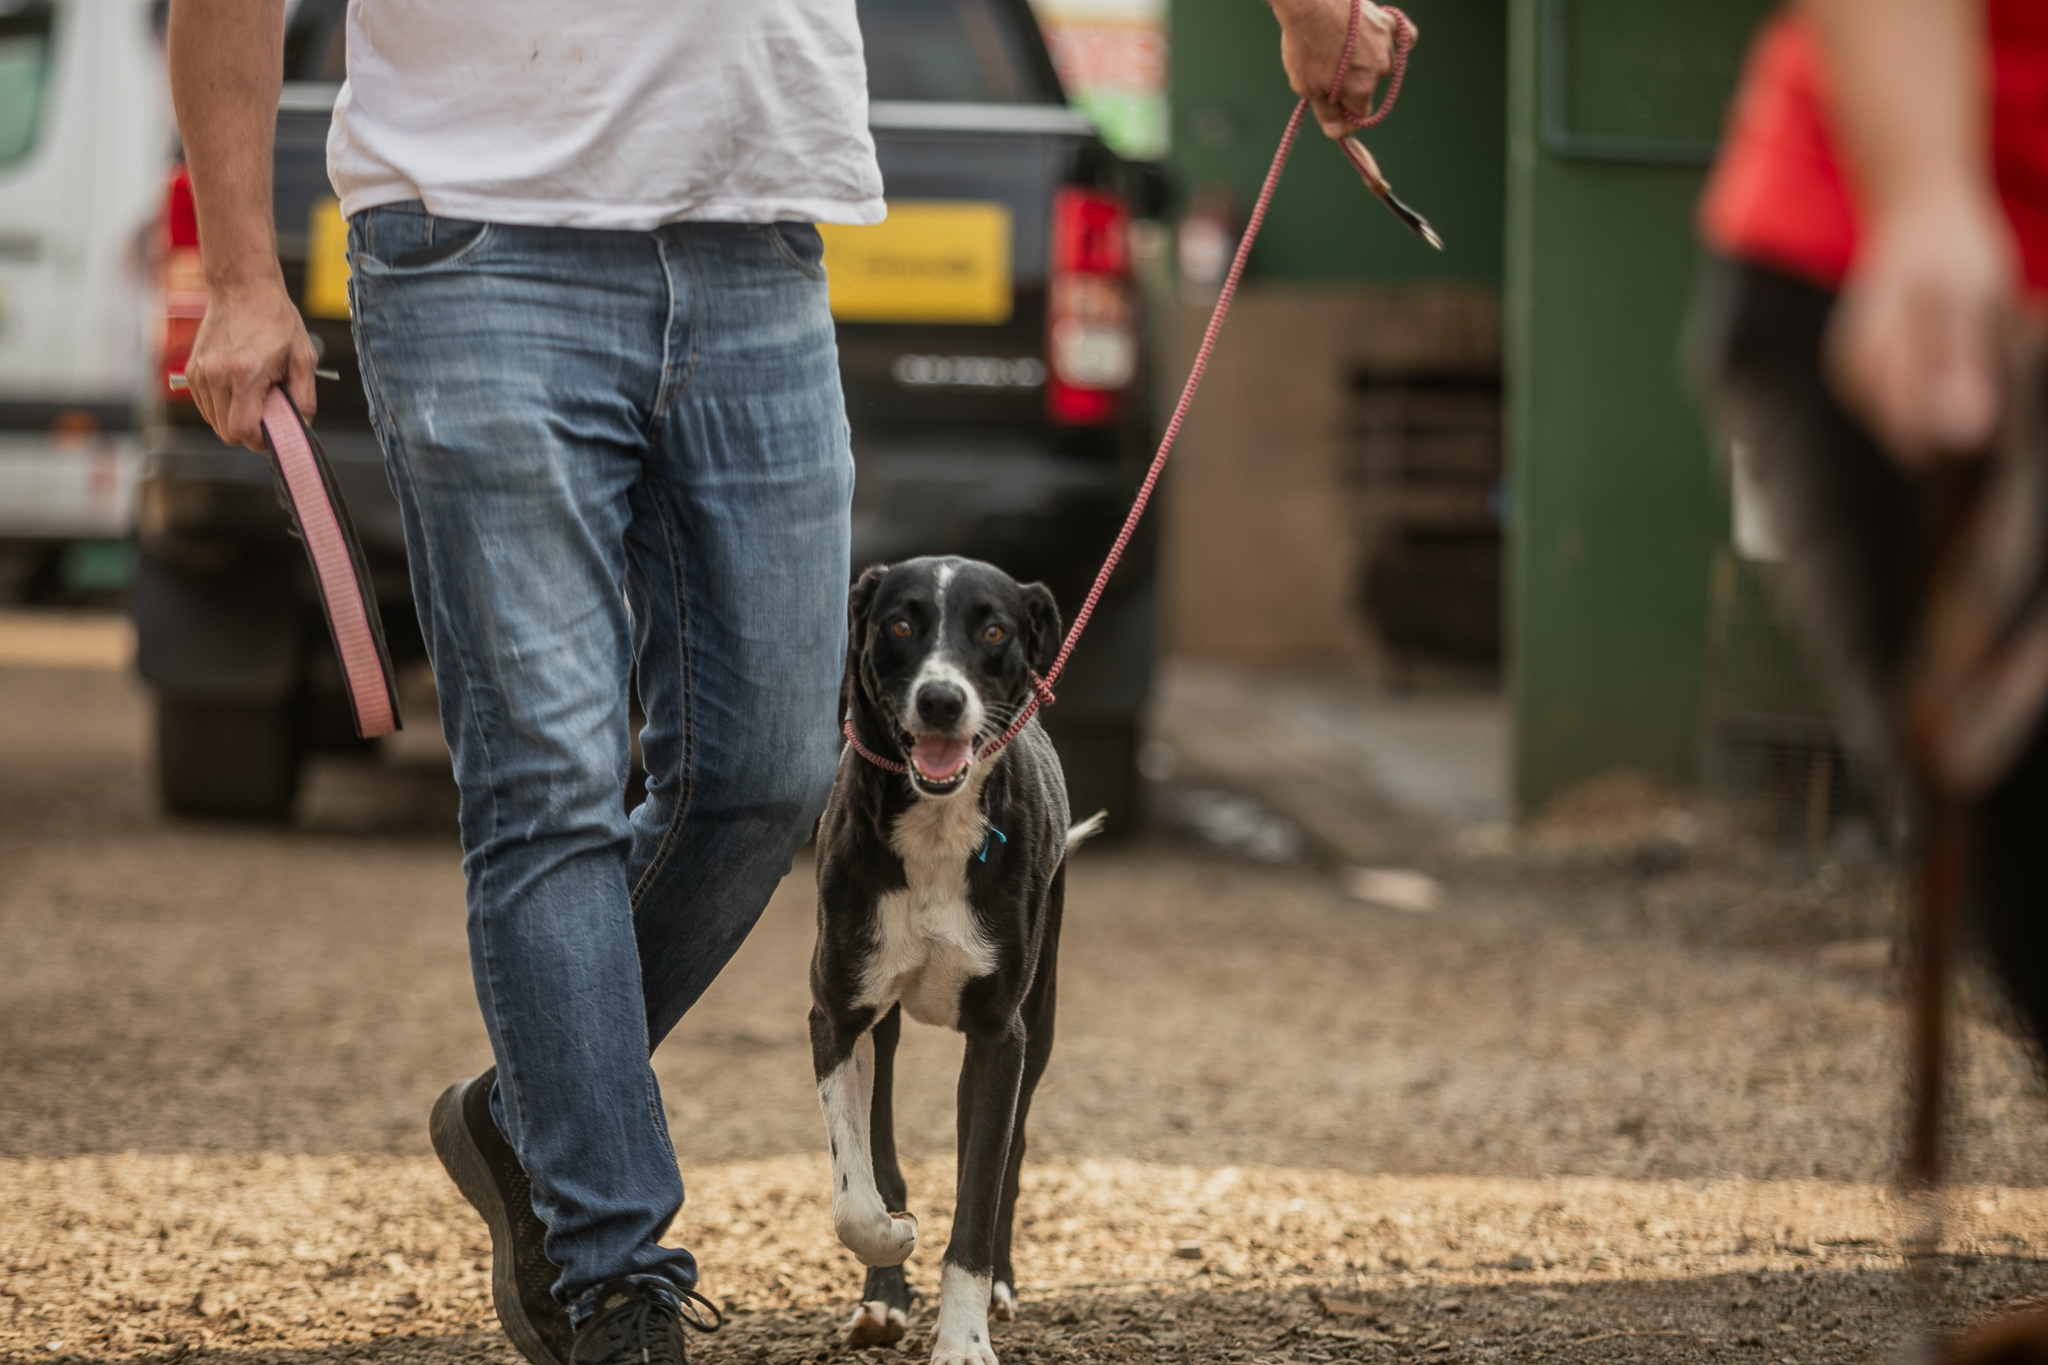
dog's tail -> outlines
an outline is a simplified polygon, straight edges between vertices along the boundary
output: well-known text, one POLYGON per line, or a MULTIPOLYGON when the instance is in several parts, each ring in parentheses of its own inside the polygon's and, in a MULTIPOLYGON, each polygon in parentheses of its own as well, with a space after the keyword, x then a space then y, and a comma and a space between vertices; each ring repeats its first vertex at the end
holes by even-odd
POLYGON ((1065 852, 1070 852, 1088 839, 1100 833, 1106 824, 1107 810, 1098 810, 1095 814, 1071 826, 1066 834, 1064 848, 1065 852))

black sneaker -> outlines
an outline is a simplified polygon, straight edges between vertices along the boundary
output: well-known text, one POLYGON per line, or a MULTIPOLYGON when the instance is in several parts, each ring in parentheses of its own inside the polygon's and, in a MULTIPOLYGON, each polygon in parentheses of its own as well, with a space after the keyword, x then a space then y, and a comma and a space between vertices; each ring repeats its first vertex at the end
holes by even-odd
POLYGON ((551 1287, 559 1273, 542 1250, 546 1227, 532 1209, 530 1180, 490 1113, 490 1097, 496 1073, 494 1067, 478 1076, 452 1085, 436 1101, 429 1120, 433 1148, 459 1190, 484 1218, 491 1236, 493 1301, 499 1321, 513 1344, 531 1365, 570 1365, 574 1333, 567 1311, 552 1298, 551 1287))
POLYGON ((576 1333, 569 1365, 688 1365, 683 1329, 685 1321, 698 1330, 711 1333, 722 1325, 722 1315, 710 1301, 692 1290, 677 1291, 685 1298, 686 1311, 660 1289, 621 1279, 602 1286, 595 1295, 595 1312, 576 1333), (708 1322, 702 1315, 705 1308, 713 1315, 708 1322))

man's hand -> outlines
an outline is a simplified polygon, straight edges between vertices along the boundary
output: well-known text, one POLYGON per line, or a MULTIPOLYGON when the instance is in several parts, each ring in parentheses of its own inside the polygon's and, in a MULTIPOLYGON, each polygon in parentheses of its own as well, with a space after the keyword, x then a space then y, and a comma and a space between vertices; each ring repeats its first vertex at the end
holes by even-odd
MULTIPOLYGON (((1282 28, 1281 57, 1291 86, 1297 94, 1308 99, 1323 133, 1336 140, 1351 130, 1346 117, 1368 114, 1375 87, 1392 69, 1399 25, 1394 15, 1369 0, 1361 0, 1362 16, 1357 40, 1337 105, 1329 101, 1351 19, 1351 0, 1269 0, 1282 28)), ((1411 41, 1420 35, 1410 20, 1411 41)))
POLYGON ((311 417, 315 407, 313 347, 286 289, 277 258, 271 194, 273 138, 282 73, 284 0, 180 0, 171 7, 168 46, 172 91, 195 198, 209 304, 185 371, 199 410, 223 440, 263 450, 260 411, 269 387, 282 383, 302 414, 311 417))
POLYGON ((314 350, 301 317, 280 278, 241 287, 221 287, 209 282, 207 312, 199 329, 185 370, 190 390, 202 415, 223 440, 261 451, 266 447, 261 425, 261 409, 270 388, 282 384, 302 414, 310 418, 315 411, 314 350))
POLYGON ((2013 244, 1997 203, 1961 184, 1952 190, 1899 201, 1893 211, 1871 224, 1831 326, 1828 361, 1832 379, 1844 402, 1859 412, 1898 462, 1913 467, 1945 455, 1979 454, 1989 446, 2000 418, 2018 286, 2013 244))
POLYGON ((1978 0, 1800 0, 1819 38, 1830 84, 1829 113, 1849 156, 1864 220, 1857 260, 1845 285, 1828 345, 1830 376, 1840 398, 1866 420, 1897 462, 1916 466, 1941 455, 1982 453, 2000 422, 2019 281, 2009 230, 1998 202, 1991 169, 1984 16, 1978 0))

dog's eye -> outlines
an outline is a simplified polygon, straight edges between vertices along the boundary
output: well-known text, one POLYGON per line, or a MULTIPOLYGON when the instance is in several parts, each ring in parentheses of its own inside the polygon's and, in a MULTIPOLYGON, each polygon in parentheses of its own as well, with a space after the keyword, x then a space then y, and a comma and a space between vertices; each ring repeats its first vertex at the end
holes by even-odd
POLYGON ((992 644, 1001 643, 1006 637, 1007 633, 1000 625, 992 624, 983 629, 982 636, 985 642, 992 644))
POLYGON ((896 638, 907 638, 912 632, 912 625, 907 619, 899 618, 890 623, 888 628, 891 635, 896 638))

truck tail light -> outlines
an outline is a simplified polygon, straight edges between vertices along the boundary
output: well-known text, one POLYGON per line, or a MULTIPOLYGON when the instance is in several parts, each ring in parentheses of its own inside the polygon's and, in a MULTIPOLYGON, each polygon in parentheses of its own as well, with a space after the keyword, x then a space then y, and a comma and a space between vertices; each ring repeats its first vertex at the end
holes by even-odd
POLYGON ((1136 371, 1136 346, 1127 237, 1128 215, 1122 201, 1110 192, 1068 186, 1057 192, 1054 202, 1047 336, 1047 412, 1054 422, 1071 425, 1102 424, 1115 419, 1136 371))
POLYGON ((156 382, 158 397, 174 403, 192 403, 190 391, 170 388, 170 376, 183 373, 200 323, 206 311, 206 294, 193 193, 187 167, 181 162, 174 167, 167 184, 161 221, 158 288, 161 310, 157 349, 156 382))

